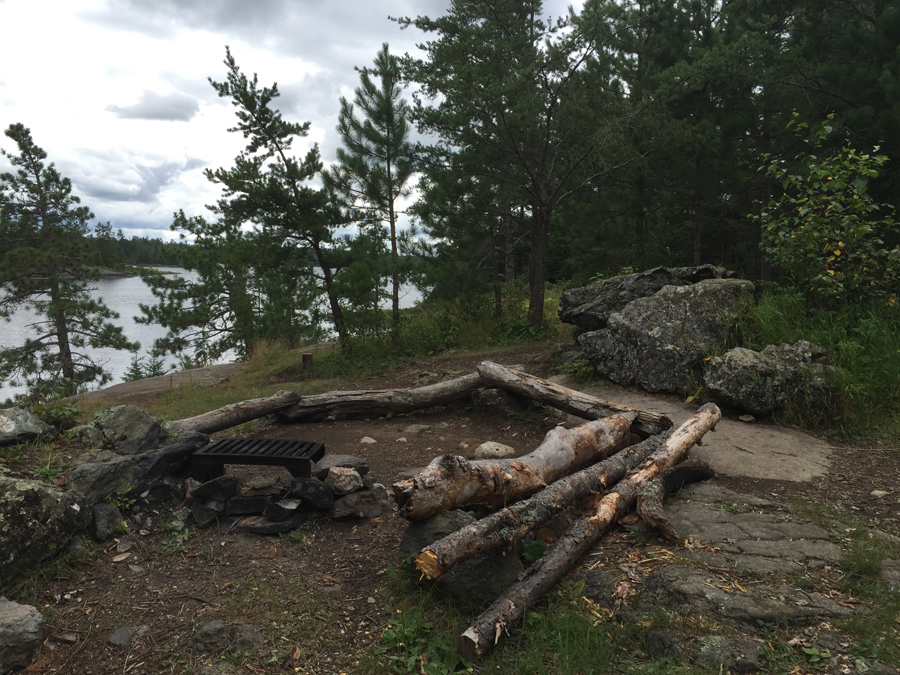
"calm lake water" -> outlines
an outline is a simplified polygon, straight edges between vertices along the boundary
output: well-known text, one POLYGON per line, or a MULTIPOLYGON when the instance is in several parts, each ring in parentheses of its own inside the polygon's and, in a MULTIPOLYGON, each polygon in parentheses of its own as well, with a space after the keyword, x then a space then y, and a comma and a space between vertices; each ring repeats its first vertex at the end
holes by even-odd
MULTIPOLYGON (((138 276, 125 278, 102 279, 92 284, 91 296, 103 298, 109 308, 120 314, 120 318, 116 322, 130 340, 140 342, 141 349, 138 355, 143 356, 151 349, 155 340, 165 335, 166 330, 157 324, 144 325, 136 323, 132 317, 140 315, 139 303, 154 304, 155 299, 146 284, 138 276)), ((20 345, 31 332, 30 327, 35 318, 32 313, 20 310, 12 318, 11 322, 0 321, 0 347, 20 345)), ((130 365, 133 355, 129 352, 110 349, 90 349, 90 353, 113 375, 113 379, 107 386, 121 382, 130 365)), ((412 307, 422 296, 415 287, 410 286, 401 288, 401 307, 412 307)), ((0 402, 16 394, 25 392, 25 387, 14 387, 0 383, 0 402)), ((171 356, 166 359, 166 367, 175 365, 178 361, 171 356)), ((185 271, 177 268, 164 268, 185 275, 185 271)), ((389 306, 390 298, 386 299, 385 306, 389 306)))

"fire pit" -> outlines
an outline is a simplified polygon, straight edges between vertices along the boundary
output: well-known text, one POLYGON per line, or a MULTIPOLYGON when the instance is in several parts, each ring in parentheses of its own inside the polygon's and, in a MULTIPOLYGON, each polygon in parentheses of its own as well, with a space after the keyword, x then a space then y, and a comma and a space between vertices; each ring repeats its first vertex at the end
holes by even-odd
POLYGON ((320 460, 325 454, 325 443, 320 441, 300 441, 290 440, 241 438, 219 440, 201 448, 192 454, 192 473, 195 479, 203 482, 224 474, 224 464, 240 464, 278 466, 283 466, 296 478, 309 478, 311 474, 311 462, 320 460))

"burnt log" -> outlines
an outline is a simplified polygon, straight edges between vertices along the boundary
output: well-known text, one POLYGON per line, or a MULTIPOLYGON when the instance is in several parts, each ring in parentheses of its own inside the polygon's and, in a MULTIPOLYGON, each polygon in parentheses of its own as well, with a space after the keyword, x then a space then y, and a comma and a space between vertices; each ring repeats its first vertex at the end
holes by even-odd
POLYGON ((673 526, 666 515, 663 503, 666 496, 677 492, 685 485, 714 477, 714 471, 704 462, 697 460, 690 462, 685 462, 669 469, 659 476, 649 481, 643 486, 638 495, 636 508, 637 512, 647 525, 654 528, 667 539, 676 540, 676 534, 673 526))
POLYGON ((645 484, 681 460, 690 448, 699 441, 707 431, 713 429, 722 414, 714 404, 706 404, 674 432, 661 448, 604 496, 598 499, 587 515, 576 521, 526 572, 519 580, 496 600, 457 640, 458 652, 471 662, 487 653, 510 627, 522 617, 527 607, 533 606, 547 591, 551 589, 577 560, 596 543, 609 526, 627 514, 645 484))
POLYGON ((557 427, 548 432, 543 441, 533 452, 518 458, 506 460, 478 460, 470 461, 463 457, 451 455, 436 458, 418 475, 393 485, 394 499, 400 507, 401 515, 409 520, 421 520, 441 511, 468 506, 484 506, 495 508, 509 504, 529 496, 562 477, 588 464, 601 460, 625 447, 630 439, 630 426, 635 414, 625 413, 590 422, 570 430, 557 427))
POLYGON ((483 381, 489 385, 503 388, 520 396, 526 397, 589 420, 622 413, 634 413, 636 417, 631 430, 645 438, 663 432, 673 427, 672 421, 666 416, 602 400, 592 396, 486 360, 477 367, 483 381))
POLYGON ((172 422, 176 428, 187 431, 196 431, 208 434, 222 430, 275 413, 295 403, 300 400, 300 396, 294 392, 286 391, 279 391, 270 397, 253 399, 237 402, 209 412, 172 422))
POLYGON ((436 578, 447 572, 459 563, 493 549, 520 540, 562 511, 575 509, 592 495, 616 483, 645 460, 663 444, 668 437, 667 433, 651 437, 639 444, 627 448, 607 459, 555 482, 528 499, 499 510, 425 547, 415 558, 415 566, 429 578, 436 578))

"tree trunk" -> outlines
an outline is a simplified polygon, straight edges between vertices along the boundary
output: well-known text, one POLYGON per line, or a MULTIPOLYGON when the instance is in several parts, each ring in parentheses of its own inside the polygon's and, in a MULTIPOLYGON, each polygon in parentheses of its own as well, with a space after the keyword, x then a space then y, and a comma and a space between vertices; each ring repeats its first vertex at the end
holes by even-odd
POLYGON ((464 658, 473 661, 487 653, 499 640, 502 634, 523 615, 527 607, 533 606, 602 535, 606 529, 629 511, 643 485, 682 459, 689 449, 709 430, 713 428, 722 415, 714 404, 706 404, 671 435, 667 442, 639 468, 598 501, 587 516, 576 521, 527 571, 519 580, 496 600, 457 640, 458 651, 464 658))
POLYGON ((532 237, 529 274, 530 278, 529 323, 533 326, 539 327, 543 325, 543 310, 546 270, 546 259, 550 213, 549 206, 544 204, 533 207, 532 237))
POLYGON ((437 578, 461 562, 493 549, 521 539, 563 510, 578 508, 582 501, 616 483, 658 449, 669 435, 661 434, 630 447, 595 465, 559 480, 545 488, 531 498, 499 510, 427 546, 415 558, 416 567, 429 578, 437 578))
POLYGON ((280 411, 279 416, 282 422, 311 422, 329 419, 346 419, 384 415, 389 416, 444 404, 466 397, 479 388, 485 386, 477 372, 444 382, 413 389, 403 389, 340 391, 302 397, 298 402, 280 411))
POLYGON ((668 417, 618 404, 604 401, 578 391, 557 385, 532 375, 514 370, 485 360, 477 368, 485 384, 504 388, 518 395, 527 397, 586 419, 596 419, 620 413, 634 413, 636 417, 631 430, 645 437, 657 434, 671 428, 673 424, 668 417))
POLYGON ((507 460, 476 460, 471 462, 460 456, 446 455, 435 459, 418 476, 393 484, 394 498, 400 507, 401 515, 409 520, 421 520, 442 511, 475 505, 495 508, 506 505, 533 494, 549 484, 587 464, 600 460, 619 450, 628 443, 633 413, 626 413, 587 423, 571 430, 558 427, 548 432, 540 446, 532 452, 519 458, 507 460))
POLYGON ((246 400, 236 403, 205 413, 173 422, 178 429, 197 431, 208 434, 235 426, 276 412, 300 400, 300 395, 289 391, 279 391, 271 397, 246 400))

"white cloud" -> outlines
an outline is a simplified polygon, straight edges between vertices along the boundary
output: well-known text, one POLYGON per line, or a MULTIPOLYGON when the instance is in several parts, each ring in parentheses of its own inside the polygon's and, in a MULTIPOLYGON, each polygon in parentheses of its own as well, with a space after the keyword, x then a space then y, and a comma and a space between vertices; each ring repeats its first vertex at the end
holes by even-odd
POLYGON ((189 121, 196 115, 199 110, 198 102, 192 97, 175 92, 167 95, 160 95, 146 89, 135 104, 128 106, 108 105, 105 110, 112 112, 120 119, 138 119, 168 121, 189 121))

